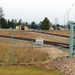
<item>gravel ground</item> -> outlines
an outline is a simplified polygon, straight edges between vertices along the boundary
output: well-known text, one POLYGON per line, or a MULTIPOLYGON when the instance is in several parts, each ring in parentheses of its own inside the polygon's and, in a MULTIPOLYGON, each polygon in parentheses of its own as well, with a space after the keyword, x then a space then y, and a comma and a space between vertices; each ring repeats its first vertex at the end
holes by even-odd
POLYGON ((46 69, 51 70, 55 70, 55 69, 60 71, 65 75, 75 75, 75 57, 71 58, 67 57, 60 57, 62 58, 58 58, 54 60, 49 62, 45 67, 46 69))

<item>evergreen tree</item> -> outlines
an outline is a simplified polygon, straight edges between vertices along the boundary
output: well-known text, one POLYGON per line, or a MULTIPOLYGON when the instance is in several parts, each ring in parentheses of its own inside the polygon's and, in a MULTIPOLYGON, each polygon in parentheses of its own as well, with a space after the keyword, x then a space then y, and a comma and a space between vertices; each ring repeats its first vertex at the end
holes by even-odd
POLYGON ((15 28, 15 22, 13 18, 11 21, 11 25, 12 29, 15 28))
POLYGON ((36 29, 37 29, 37 24, 33 21, 31 24, 31 28, 36 29))
POLYGON ((0 21, 1 28, 6 28, 6 26, 7 22, 6 22, 5 18, 1 18, 0 21))
POLYGON ((6 18, 5 22, 6 20, 5 27, 6 29, 9 28, 8 23, 6 18))
POLYGON ((11 28, 11 22, 8 18, 8 28, 11 28))
POLYGON ((15 23, 14 23, 16 27, 17 23, 17 20, 15 18, 15 23))
POLYGON ((18 25, 21 25, 22 24, 22 20, 21 18, 18 22, 18 25))
POLYGON ((27 27, 29 25, 27 21, 25 24, 27 27))
POLYGON ((58 30, 60 30, 60 27, 59 29, 60 25, 58 23, 56 26, 57 31, 58 30))
POLYGON ((45 17, 45 18, 41 23, 41 29, 44 30, 49 30, 50 28, 50 23, 47 17, 45 17))

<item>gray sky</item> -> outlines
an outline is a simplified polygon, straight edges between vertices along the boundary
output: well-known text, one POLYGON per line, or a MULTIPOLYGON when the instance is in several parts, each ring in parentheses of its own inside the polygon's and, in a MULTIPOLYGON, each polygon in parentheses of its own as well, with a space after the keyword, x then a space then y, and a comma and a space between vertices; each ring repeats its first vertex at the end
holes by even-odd
MULTIPOLYGON (((25 21, 26 23, 26 21, 30 23, 33 21, 36 21, 34 22, 38 23, 44 19, 45 17, 49 17, 48 18, 50 21, 51 22, 55 24, 55 18, 58 18, 58 23, 60 24, 64 24, 64 16, 69 9, 69 20, 71 20, 75 21, 75 6, 72 6, 72 4, 75 4, 75 0, 0 0, 0 7, 3 7, 3 9, 5 16, 6 19, 13 19, 11 18, 19 20, 21 17, 22 21, 25 21)), ((67 21, 67 14, 65 17, 65 21, 67 21)))

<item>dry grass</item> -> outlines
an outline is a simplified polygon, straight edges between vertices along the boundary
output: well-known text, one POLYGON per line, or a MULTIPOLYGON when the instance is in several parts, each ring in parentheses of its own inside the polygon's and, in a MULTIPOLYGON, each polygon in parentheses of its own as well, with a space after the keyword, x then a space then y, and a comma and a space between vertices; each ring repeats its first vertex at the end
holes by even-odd
MULTIPOLYGON (((52 59, 56 59, 56 58, 68 56, 68 53, 64 51, 59 50, 61 49, 50 47, 52 48, 48 47, 50 48, 24 48, 22 47, 30 46, 28 47, 32 46, 32 43, 27 41, 23 41, 17 40, 17 42, 15 41, 13 42, 14 46, 17 46, 19 48, 13 48, 12 50, 12 44, 9 40, 9 38, 7 42, 7 39, 5 40, 0 40, 0 63, 10 63, 11 60, 11 58, 14 63, 29 63, 38 62, 42 62, 52 59), (20 48, 21 46, 22 48, 20 48)), ((41 35, 37 33, 38 34, 31 32, 14 32, 14 36, 26 38, 33 38, 34 39, 39 38, 43 38, 43 39, 52 41, 56 42, 60 42, 61 39, 49 37, 46 37, 46 35, 44 36, 45 35, 41 35)), ((0 35, 5 35, 10 36, 13 34, 11 33, 13 32, 9 31, 4 30, 6 31, 0 30, 0 35)), ((38 46, 40 45, 35 45, 34 43, 34 46, 38 46)), ((57 31, 56 31, 56 32, 61 33, 57 31)), ((64 41, 63 39, 61 42, 64 41)), ((53 32, 55 33, 55 31, 53 32)))
POLYGON ((70 36, 70 31, 66 30, 61 30, 63 31, 57 30, 59 31, 49 31, 51 32, 47 31, 45 32, 48 33, 55 34, 59 35, 70 36))
MULTIPOLYGON (((57 35, 65 35, 65 36, 69 36, 70 35, 70 31, 67 30, 61 30, 61 31, 59 30, 58 31, 44 31, 45 33, 57 34, 57 35)), ((2 30, 0 29, 0 33, 1 35, 11 35, 12 34, 12 31, 9 30, 2 30)), ((21 35, 27 34, 27 37, 28 35, 30 36, 29 32, 24 32, 24 31, 18 31, 18 33, 17 34, 20 34, 21 32, 23 33, 21 35)), ((33 37, 32 35, 35 35, 35 34, 31 33, 31 37, 33 37)), ((41 32, 40 30, 39 32, 41 32)), ((14 34, 16 34, 15 32, 14 34)), ((35 37, 35 36, 34 37, 35 37)))
MULTIPOLYGON (((22 47, 26 46, 24 47, 28 46, 32 46, 32 44, 27 41, 20 41, 13 43, 15 47, 16 46, 19 48, 13 48, 12 50, 12 45, 10 41, 4 40, 0 40, 0 63, 10 63, 11 58, 14 64, 15 63, 21 64, 28 63, 33 63, 42 62, 54 59, 60 57, 64 57, 68 55, 68 53, 64 51, 59 50, 61 49, 55 48, 50 47, 52 48, 20 48, 22 45, 22 47)), ((33 46, 39 46, 37 45, 33 44, 35 45, 33 46)))
MULTIPOLYGON (((29 32, 21 31, 17 31, 13 33, 14 35, 14 37, 18 37, 25 38, 35 39, 36 41, 36 38, 42 38, 44 40, 55 42, 56 42, 67 43, 65 44, 70 43, 66 40, 63 40, 62 38, 62 40, 52 36, 52 37, 46 35, 42 35, 42 32, 41 34, 33 32, 29 32)), ((69 31, 50 31, 45 33, 48 33, 61 35, 68 35, 69 37, 69 31)), ((2 30, 0 30, 0 35, 12 36, 12 31, 2 30)))
MULTIPOLYGON (((0 41, 0 63, 9 63, 11 58, 11 54, 12 55, 12 59, 14 63, 27 63, 36 62, 40 62, 48 60, 49 56, 49 54, 45 51, 41 51, 40 47, 39 49, 33 48, 14 48, 12 49, 11 45, 12 46, 11 42, 6 41, 2 40, 4 41, 0 41)), ((16 46, 18 47, 21 46, 26 46, 26 42, 24 45, 21 41, 21 43, 17 43, 13 45, 16 46)))

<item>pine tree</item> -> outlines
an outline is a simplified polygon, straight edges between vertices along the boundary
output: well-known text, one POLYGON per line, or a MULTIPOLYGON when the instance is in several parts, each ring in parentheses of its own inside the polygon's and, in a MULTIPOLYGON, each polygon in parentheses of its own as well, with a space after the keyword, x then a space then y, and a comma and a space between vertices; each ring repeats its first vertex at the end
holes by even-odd
POLYGON ((42 21, 41 25, 41 29, 44 30, 49 30, 50 28, 50 23, 47 17, 44 17, 46 18, 42 21))
POLYGON ((5 18, 1 18, 0 20, 1 28, 6 28, 6 22, 5 18))

